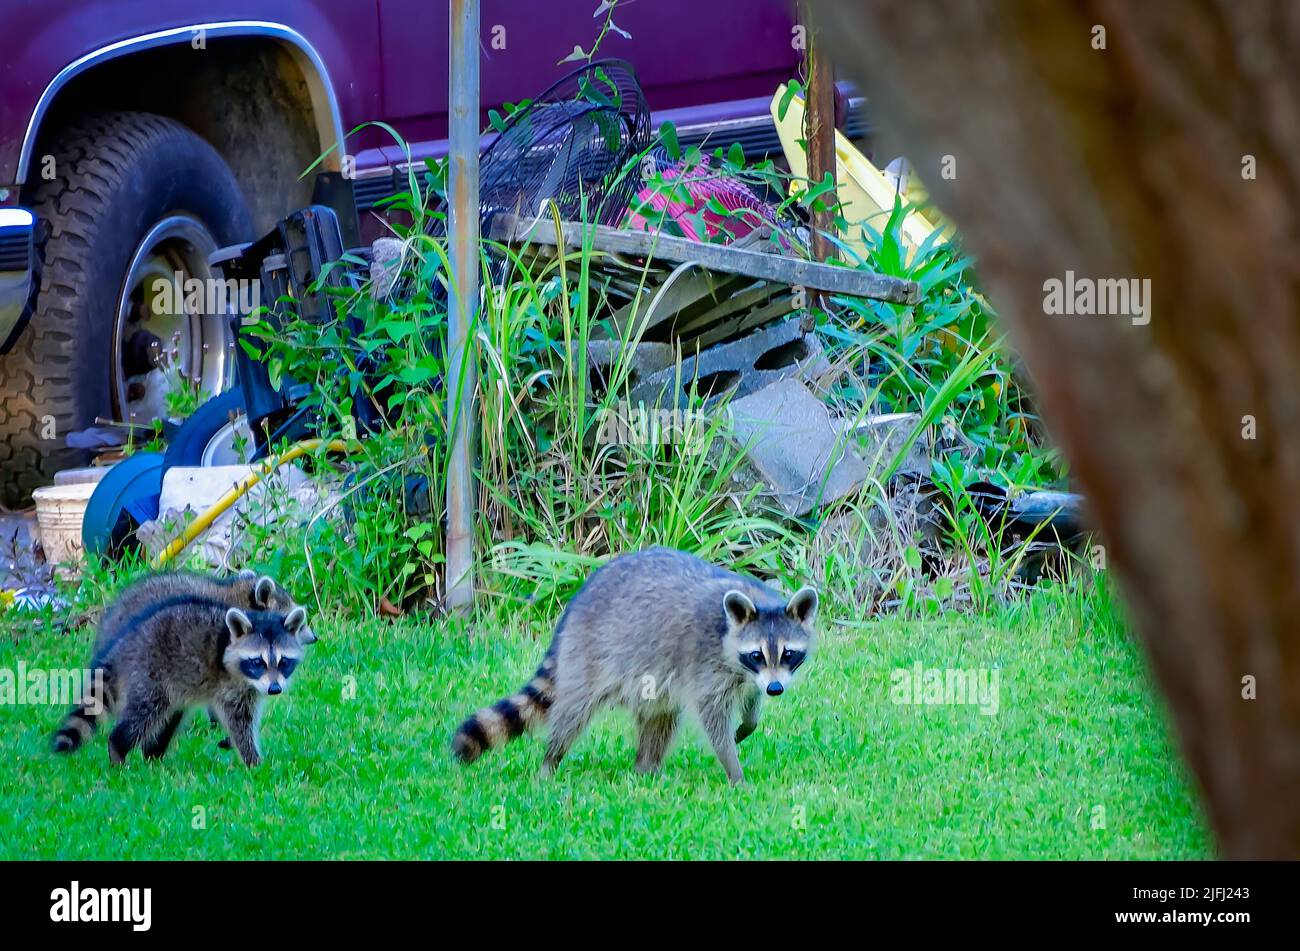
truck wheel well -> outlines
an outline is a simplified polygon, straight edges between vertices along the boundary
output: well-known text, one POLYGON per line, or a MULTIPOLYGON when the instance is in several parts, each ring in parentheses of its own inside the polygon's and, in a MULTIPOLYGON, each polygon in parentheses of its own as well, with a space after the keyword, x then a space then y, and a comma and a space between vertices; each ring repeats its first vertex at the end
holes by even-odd
POLYGON ((34 187, 44 175, 48 142, 67 123, 86 112, 139 111, 163 115, 184 123, 214 147, 231 169, 248 200, 257 234, 267 230, 286 213, 311 201, 312 178, 299 180, 299 176, 333 141, 325 141, 303 67, 284 43, 267 37, 209 37, 205 49, 195 50, 187 43, 132 52, 94 66, 70 81, 57 95, 42 122, 29 168, 27 189, 34 187))

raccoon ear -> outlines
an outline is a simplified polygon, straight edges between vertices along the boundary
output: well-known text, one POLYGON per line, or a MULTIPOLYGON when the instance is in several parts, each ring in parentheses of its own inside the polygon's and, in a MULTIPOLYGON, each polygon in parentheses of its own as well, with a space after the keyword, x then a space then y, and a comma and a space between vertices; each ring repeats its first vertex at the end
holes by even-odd
POLYGON ((805 586, 794 594, 787 605, 786 612, 789 617, 803 624, 810 624, 816 615, 819 602, 818 590, 810 586, 805 586))
POLYGON ((253 590, 253 599, 255 606, 261 609, 266 609, 270 604, 270 600, 275 591, 276 586, 274 580, 268 576, 261 576, 257 581, 253 590))
POLYGON ((257 577, 257 574, 254 570, 245 568, 238 571, 235 576, 237 579, 250 580, 257 577))
POLYGON ((228 629, 235 638, 246 636, 252 632, 253 625, 248 616, 240 609, 231 607, 226 613, 225 620, 228 629))
POLYGON ((723 605, 725 613, 731 622, 737 625, 748 623, 756 617, 757 612, 752 600, 739 590, 730 590, 725 593, 723 600, 723 605))
POLYGON ((284 626, 290 633, 295 634, 305 625, 306 619, 306 613, 305 608, 301 606, 297 606, 285 616, 284 626))

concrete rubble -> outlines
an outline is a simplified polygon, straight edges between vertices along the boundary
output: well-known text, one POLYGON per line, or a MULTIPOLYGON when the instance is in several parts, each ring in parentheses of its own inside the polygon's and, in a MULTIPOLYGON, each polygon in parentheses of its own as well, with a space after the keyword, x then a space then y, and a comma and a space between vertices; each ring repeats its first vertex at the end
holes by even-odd
POLYGON ((729 393, 734 400, 748 396, 777 381, 798 376, 817 377, 829 372, 830 366, 820 343, 814 334, 803 335, 797 318, 770 325, 739 339, 712 347, 698 354, 683 357, 679 372, 675 364, 651 375, 631 390, 631 402, 663 409, 685 409, 690 405, 692 395, 697 393, 706 405, 729 393))
MULTIPOLYGON (((850 495, 872 477, 881 478, 901 451, 898 474, 928 475, 932 448, 924 434, 909 446, 907 442, 921 421, 918 413, 877 415, 858 420, 839 417, 808 387, 810 382, 822 383, 832 370, 816 334, 802 334, 797 318, 770 324, 743 337, 682 358, 678 367, 676 347, 666 343, 640 342, 623 358, 629 361, 630 402, 650 410, 687 410, 696 394, 707 408, 729 394, 730 440, 747 448, 747 459, 735 477, 746 488, 757 485, 791 516, 804 516, 817 507, 850 495)), ((602 391, 627 343, 595 339, 588 344, 587 360, 594 392, 602 391)))
MULTIPOLYGON (((859 421, 844 419, 835 420, 836 430, 850 434, 859 447, 859 452, 871 465, 874 470, 883 471, 906 446, 908 439, 920 424, 920 413, 894 413, 869 416, 859 421)), ((922 433, 905 453, 896 470, 897 474, 929 475, 933 448, 927 433, 922 433)))
MULTIPOLYGON (((913 413, 869 418, 856 425, 832 416, 829 408, 800 381, 788 377, 729 404, 732 441, 748 450, 746 464, 738 475, 742 484, 762 484, 764 494, 774 499, 787 514, 798 517, 853 493, 869 479, 881 476, 920 419, 913 413)), ((908 455, 908 464, 920 465, 925 450, 920 440, 908 455)))
POLYGON ((666 343, 643 341, 633 345, 621 341, 593 339, 588 341, 587 350, 588 367, 592 375, 593 390, 602 391, 607 389, 609 380, 620 358, 627 360, 627 383, 634 388, 640 381, 675 365, 677 351, 673 345, 666 343), (620 357, 626 349, 629 354, 624 358, 620 357))

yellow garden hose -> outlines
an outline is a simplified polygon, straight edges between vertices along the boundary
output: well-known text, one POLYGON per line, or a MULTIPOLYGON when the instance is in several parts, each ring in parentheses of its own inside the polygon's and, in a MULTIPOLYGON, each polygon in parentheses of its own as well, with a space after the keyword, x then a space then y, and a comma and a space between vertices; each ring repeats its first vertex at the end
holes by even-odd
POLYGON ((214 523, 223 513, 264 478, 283 464, 323 447, 334 452, 354 452, 361 448, 359 443, 340 440, 326 441, 318 438, 300 441, 275 458, 265 460, 249 475, 237 483, 215 503, 189 524, 181 535, 170 543, 153 559, 152 568, 159 569, 164 566, 214 523))

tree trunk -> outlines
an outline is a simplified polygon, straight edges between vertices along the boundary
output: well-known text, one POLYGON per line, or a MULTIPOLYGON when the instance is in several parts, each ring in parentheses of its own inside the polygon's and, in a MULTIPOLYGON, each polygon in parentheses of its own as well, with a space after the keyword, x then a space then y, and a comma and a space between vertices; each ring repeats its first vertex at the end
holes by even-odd
POLYGON ((953 217, 1034 380, 1042 411, 1101 527, 1108 556, 1155 668, 1225 857, 1300 858, 1300 518, 1288 508, 1300 499, 1300 325, 1296 231, 1300 182, 1300 5, 1233 0, 1064 3, 822 0, 817 10, 838 67, 859 77, 875 119, 895 126, 918 173, 940 206, 953 217), (1123 316, 1068 316, 1051 313, 1048 280, 1067 281, 1067 271, 1077 278, 1150 280, 1149 323, 1123 316))

